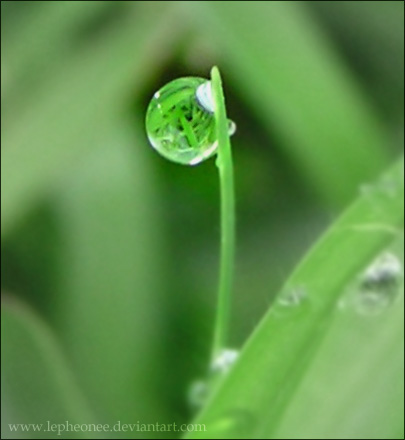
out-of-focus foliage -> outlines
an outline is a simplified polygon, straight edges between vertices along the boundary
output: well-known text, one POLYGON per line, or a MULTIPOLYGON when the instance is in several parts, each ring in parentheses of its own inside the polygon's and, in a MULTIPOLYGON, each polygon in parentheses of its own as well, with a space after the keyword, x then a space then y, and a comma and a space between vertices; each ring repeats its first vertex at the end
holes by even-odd
MULTIPOLYGON (((57 438, 54 432, 11 433, 8 423, 84 422, 183 423, 192 420, 185 396, 191 380, 204 374, 212 335, 218 255, 218 187, 214 160, 189 169, 162 160, 148 145, 143 129, 145 108, 154 91, 173 78, 185 75, 208 76, 212 64, 221 67, 229 115, 239 128, 233 140, 238 208, 238 241, 232 345, 240 348, 263 316, 279 287, 318 236, 363 189, 401 154, 403 109, 404 11, 403 2, 218 2, 2 1, 1 6, 1 123, 2 343, 2 438, 57 438)), ((333 426, 333 418, 323 417, 324 425, 310 425, 310 418, 298 419, 296 409, 313 401, 314 383, 345 379, 328 373, 344 370, 353 381, 358 367, 381 388, 375 366, 397 373, 383 349, 384 337, 376 341, 376 351, 351 356, 350 336, 336 331, 343 325, 334 322, 316 361, 302 382, 276 434, 299 438, 314 436, 333 426), (327 343, 347 350, 341 359, 334 359, 327 343)), ((379 398, 396 398, 397 389, 384 395, 367 389, 367 381, 359 384, 356 407, 390 409, 379 398)), ((113 433, 123 438, 180 437, 180 433, 113 433)), ((394 327, 404 325, 401 313, 384 330, 394 333, 393 344, 404 344, 394 327)), ((338 413, 344 395, 339 393, 327 408, 338 413)), ((366 435, 359 424, 346 434, 366 435)), ((69 433, 64 437, 83 438, 86 433, 69 433)), ((362 334, 364 346, 375 342, 362 334)), ((403 426, 394 431, 403 437, 403 426)))

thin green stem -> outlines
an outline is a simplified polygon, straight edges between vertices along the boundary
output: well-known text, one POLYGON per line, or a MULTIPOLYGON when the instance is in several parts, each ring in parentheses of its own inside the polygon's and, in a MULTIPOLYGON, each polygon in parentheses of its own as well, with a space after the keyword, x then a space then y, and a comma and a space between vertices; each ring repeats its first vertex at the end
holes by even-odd
POLYGON ((221 207, 220 213, 221 219, 221 236, 220 267, 218 293, 218 303, 214 335, 212 355, 212 359, 215 359, 219 352, 228 345, 228 338, 231 306, 233 274, 234 270, 235 238, 235 208, 234 189, 233 166, 230 140, 228 130, 228 120, 226 114, 225 103, 220 74, 218 68, 214 66, 211 71, 211 82, 214 105, 214 111, 218 144, 217 163, 219 171, 221 207))

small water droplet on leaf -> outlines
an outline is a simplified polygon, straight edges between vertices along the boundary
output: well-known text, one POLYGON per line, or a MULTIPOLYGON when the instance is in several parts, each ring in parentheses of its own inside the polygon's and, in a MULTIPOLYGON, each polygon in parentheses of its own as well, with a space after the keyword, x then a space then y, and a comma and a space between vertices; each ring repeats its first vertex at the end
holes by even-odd
POLYGON ((206 379, 198 379, 191 384, 188 394, 188 403, 193 411, 199 410, 206 402, 218 384, 220 380, 224 378, 229 372, 239 356, 239 351, 229 348, 225 348, 219 352, 212 362, 206 379))
POLYGON ((306 289, 302 287, 296 287, 282 293, 278 300, 278 304, 285 307, 295 307, 299 306, 308 299, 308 297, 306 289))
POLYGON ((403 275, 403 270, 401 262, 394 254, 386 252, 376 259, 365 271, 362 275, 360 281, 355 303, 356 310, 363 315, 375 315, 380 313, 385 310, 388 306, 394 302, 400 292, 401 282, 403 275))
POLYGON ((209 393, 209 386, 206 380, 199 379, 191 383, 188 394, 188 402, 190 406, 193 411, 198 411, 205 403, 208 397, 209 393))
POLYGON ((224 374, 228 373, 231 368, 236 361, 239 355, 239 351, 232 349, 224 349, 216 356, 211 365, 211 372, 214 374, 224 374))

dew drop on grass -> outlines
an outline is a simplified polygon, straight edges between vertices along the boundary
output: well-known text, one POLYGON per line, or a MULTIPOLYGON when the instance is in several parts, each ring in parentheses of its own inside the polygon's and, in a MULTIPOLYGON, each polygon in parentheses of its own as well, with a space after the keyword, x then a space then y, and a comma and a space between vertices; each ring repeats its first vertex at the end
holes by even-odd
POLYGON ((285 289, 278 297, 275 302, 272 312, 276 317, 285 317, 296 316, 297 313, 300 313, 306 310, 306 308, 302 306, 309 304, 309 299, 307 289, 302 286, 297 286, 285 289))
POLYGON ((198 411, 202 407, 203 407, 208 397, 209 393, 209 386, 206 380, 199 379, 191 383, 188 393, 188 402, 190 407, 192 411, 198 411))
POLYGON ((233 136, 231 135, 235 134, 237 128, 236 124, 232 120, 228 120, 228 132, 229 136, 233 136))
POLYGON ((200 379, 193 381, 189 389, 188 396, 188 402, 192 410, 195 411, 199 410, 205 403, 217 385, 219 380, 228 374, 233 365, 236 361, 239 355, 239 351, 230 348, 226 348, 221 351, 211 363, 209 372, 206 380, 200 379))
POLYGON ((295 287, 282 293, 278 299, 278 305, 285 307, 297 307, 304 303, 308 298, 307 292, 305 288, 301 287, 295 287))
POLYGON ((358 313, 365 315, 376 315, 384 311, 389 305, 393 303, 400 293, 403 275, 403 270, 401 262, 394 254, 386 252, 376 259, 365 271, 361 276, 355 299, 355 306, 358 313))
MULTIPOLYGON (((146 114, 146 132, 152 147, 164 157, 174 162, 186 165, 196 165, 216 154, 218 144, 216 136, 216 127, 214 115, 214 108, 211 89, 211 82, 203 78, 197 77, 185 77, 171 81, 154 94, 149 104, 146 114)), ((233 122, 229 120, 229 136, 235 132, 236 127, 233 122)))
POLYGON ((239 355, 239 351, 237 350, 227 348, 222 350, 213 361, 211 365, 211 374, 227 374, 237 359, 239 355))

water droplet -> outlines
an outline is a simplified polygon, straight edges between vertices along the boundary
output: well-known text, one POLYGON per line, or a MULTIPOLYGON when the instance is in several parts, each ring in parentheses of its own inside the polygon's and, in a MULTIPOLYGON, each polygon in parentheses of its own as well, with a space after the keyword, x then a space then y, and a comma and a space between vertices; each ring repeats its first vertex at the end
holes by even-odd
POLYGON ((289 307, 297 307, 299 306, 308 299, 308 297, 306 289, 300 286, 286 291, 281 294, 277 301, 280 306, 289 307))
MULTIPOLYGON (((214 155, 217 149, 216 129, 213 111, 213 102, 210 81, 197 77, 187 77, 174 80, 164 86, 154 94, 146 112, 146 129, 148 138, 152 146, 164 157, 174 162, 187 165, 195 165, 214 155)), ((230 120, 229 132, 230 136, 234 133, 236 126, 230 120)))
POLYGON ((231 135, 235 134, 237 127, 235 123, 231 120, 228 120, 228 130, 229 136, 233 136, 231 135))
POLYGON ((191 384, 188 394, 188 401, 190 406, 193 411, 199 410, 205 403, 220 382, 229 372, 231 368, 236 361, 239 355, 239 351, 227 348, 220 351, 219 353, 211 363, 206 380, 198 379, 191 384))
POLYGON ((188 402, 190 406, 193 411, 198 411, 202 407, 203 407, 209 395, 210 388, 207 382, 204 380, 199 379, 194 381, 190 386, 188 394, 188 402))
POLYGON ((292 288, 287 288, 281 292, 281 293, 276 299, 274 305, 271 310, 273 315, 276 317, 285 318, 285 317, 294 316, 298 313, 303 313, 307 308, 302 306, 309 304, 309 299, 307 289, 301 286, 297 286, 292 288))
POLYGON ((359 313, 367 315, 375 315, 380 313, 396 299, 400 291, 401 283, 401 279, 403 276, 403 269, 400 260, 393 254, 387 252, 383 254, 372 263, 361 276, 360 283, 355 300, 356 309, 359 313))
POLYGON ((231 368, 236 361, 239 355, 239 351, 232 349, 223 349, 215 358, 212 362, 211 367, 211 372, 214 374, 224 374, 228 373, 231 368))

